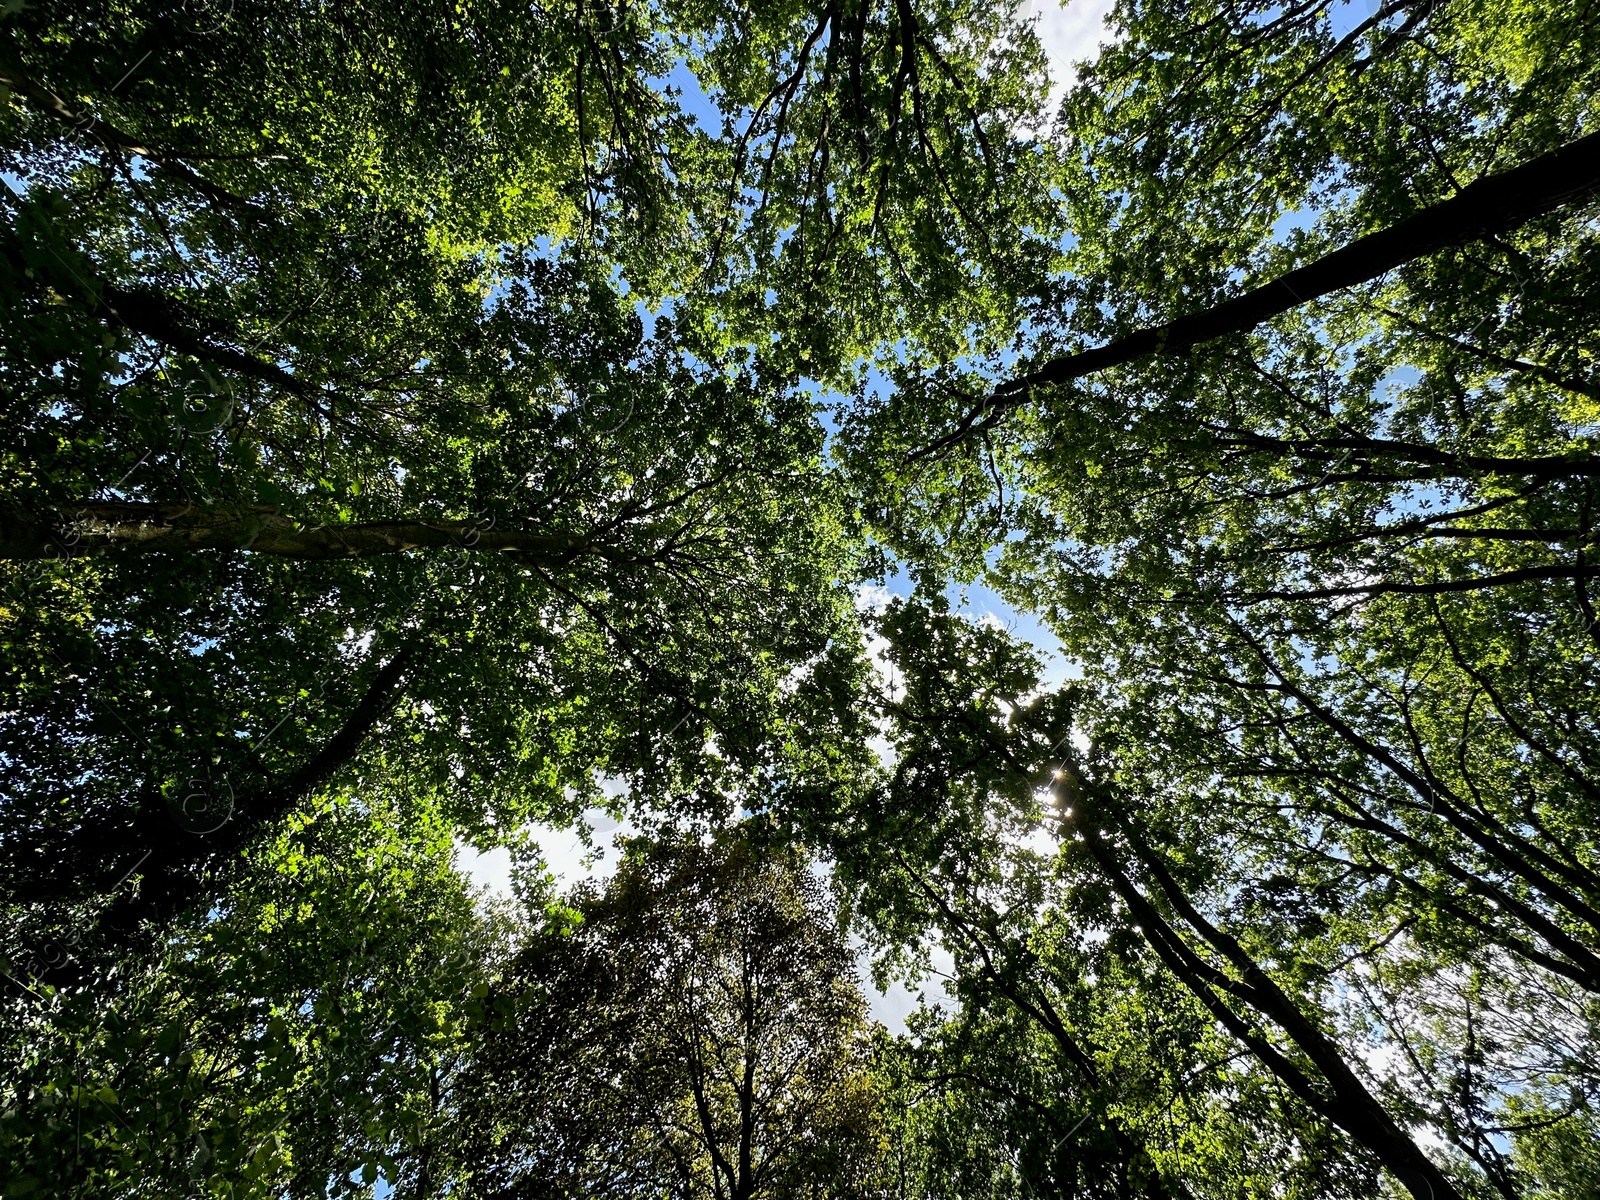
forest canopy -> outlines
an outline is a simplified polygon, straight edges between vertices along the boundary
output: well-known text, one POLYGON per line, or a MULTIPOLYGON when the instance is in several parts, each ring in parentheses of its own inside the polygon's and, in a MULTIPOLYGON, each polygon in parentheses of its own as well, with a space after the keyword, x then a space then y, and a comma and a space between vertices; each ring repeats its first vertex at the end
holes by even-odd
POLYGON ((309 3, 6 0, 0 28, 0 1197, 113 1197, 1240 1198, 1536 1200, 1600 1194, 1600 10, 1502 0, 985 4, 973 0, 309 3), (587 836, 591 878, 562 878, 551 847, 587 836), (507 887, 485 892, 469 868, 488 851, 513 863, 507 887), (891 984, 921 995, 902 1021, 873 1006, 891 984))

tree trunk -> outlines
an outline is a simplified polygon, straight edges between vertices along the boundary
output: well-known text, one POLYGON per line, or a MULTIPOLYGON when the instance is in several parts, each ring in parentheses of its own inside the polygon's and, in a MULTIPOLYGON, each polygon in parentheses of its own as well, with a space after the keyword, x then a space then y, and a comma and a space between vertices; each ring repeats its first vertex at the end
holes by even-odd
POLYGON ((233 549, 302 560, 327 560, 397 554, 414 549, 456 547, 506 553, 551 564, 587 556, 610 557, 608 550, 579 534, 541 534, 522 530, 485 528, 482 521, 401 521, 337 524, 306 528, 271 506, 230 505, 205 508, 193 505, 98 501, 31 512, 15 509, 0 510, 0 559, 64 558, 113 550, 128 552, 182 552, 209 549, 233 549))
POLYGON ((1253 1051, 1258 1059, 1312 1110, 1341 1129, 1377 1158, 1418 1200, 1461 1200, 1461 1195, 1349 1067, 1340 1049, 1248 954, 1235 938, 1212 925, 1196 910, 1156 856, 1130 832, 1129 838, 1136 860, 1155 876, 1162 891, 1199 936, 1240 972, 1241 979, 1230 979, 1209 965, 1183 943, 1180 933, 1155 907, 1122 868, 1106 835, 1095 798, 1081 780, 1074 779, 1070 821, 1080 830, 1086 850, 1119 897, 1128 905, 1158 956, 1223 1025, 1253 1051), (1257 1031, 1218 992, 1219 988, 1244 1002, 1281 1029, 1316 1068, 1322 1087, 1257 1031))
MULTIPOLYGON (((244 850, 256 837, 282 819, 301 800, 328 781, 353 759, 366 739, 404 691, 422 650, 416 640, 405 645, 382 667, 337 732, 303 765, 238 796, 202 798, 203 808, 191 808, 189 797, 180 801, 181 812, 174 814, 163 801, 154 798, 130 818, 83 829, 72 845, 71 863, 107 859, 107 850, 144 851, 135 866, 138 882, 124 884, 96 921, 102 943, 115 948, 126 944, 144 923, 160 927, 207 896, 216 883, 215 870, 244 850)), ((24 903, 50 900, 64 891, 49 880, 11 881, 7 899, 24 903)))
POLYGON ((915 453, 917 458, 932 454, 997 421, 1007 411, 1031 400, 1035 389, 1087 376, 1157 353, 1177 354, 1225 335, 1245 331, 1316 298, 1371 280, 1397 267, 1441 249, 1509 231, 1544 213, 1581 201, 1600 191, 1600 134, 1591 134, 1513 169, 1478 179, 1454 196, 1228 301, 1155 327, 1141 329, 1099 347, 1055 359, 996 388, 950 435, 915 453))

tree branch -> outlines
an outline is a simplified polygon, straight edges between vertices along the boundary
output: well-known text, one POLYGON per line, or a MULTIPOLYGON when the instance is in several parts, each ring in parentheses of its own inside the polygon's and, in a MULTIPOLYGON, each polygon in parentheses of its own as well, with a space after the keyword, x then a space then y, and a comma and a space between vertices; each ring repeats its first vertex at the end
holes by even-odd
POLYGON ((483 528, 481 521, 436 521, 408 520, 325 525, 307 528, 275 508, 260 505, 202 506, 119 501, 94 501, 31 512, 14 508, 0 508, 0 560, 33 559, 110 551, 137 553, 231 549, 301 560, 332 560, 397 554, 416 549, 454 547, 507 554, 548 565, 559 565, 583 556, 618 561, 621 556, 590 535, 537 533, 518 529, 483 528))
POLYGON ((1481 178, 1451 197, 1234 298, 1158 326, 1141 329, 1098 347, 1055 359, 996 388, 979 406, 964 416, 952 433, 912 453, 912 460, 931 456, 994 424, 1010 410, 1031 401, 1038 389, 1071 381, 1157 354, 1176 355, 1231 333, 1241 333, 1319 297, 1371 280, 1397 267, 1438 250, 1509 231, 1544 213, 1587 199, 1600 189, 1600 134, 1592 134, 1510 170, 1481 178))
POLYGON ((209 199, 230 209, 254 215, 261 215, 260 209, 249 201, 206 180, 176 159, 183 157, 202 157, 155 149, 145 144, 142 140, 95 116, 74 111, 60 96, 7 64, 0 63, 0 83, 30 102, 35 109, 56 121, 91 136, 107 149, 119 154, 145 158, 209 199))

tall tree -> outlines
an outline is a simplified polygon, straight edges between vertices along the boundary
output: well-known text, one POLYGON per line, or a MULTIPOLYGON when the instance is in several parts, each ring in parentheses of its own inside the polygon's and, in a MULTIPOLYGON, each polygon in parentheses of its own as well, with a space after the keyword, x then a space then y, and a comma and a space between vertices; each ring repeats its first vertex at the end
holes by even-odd
POLYGON ((370 1196, 379 1177, 406 1196, 439 1195, 436 1147, 445 1139, 445 1096, 465 1044, 475 982, 487 980, 506 921, 479 917, 468 885, 451 869, 454 850, 446 821, 404 797, 370 790, 330 797, 304 810, 251 856, 211 913, 191 916, 171 927, 158 955, 132 967, 119 988, 57 989, 37 978, 50 972, 12 957, 4 968, 11 979, 32 979, 33 993, 12 986, 4 999, 0 1134, 4 1194, 9 1197, 370 1196))
MULTIPOLYGON (((468 6, 452 13, 238 6, 17 10, 0 25, 6 220, 0 239, 5 430, 0 529, 13 657, 4 837, 10 899, 35 906, 92 899, 135 859, 135 878, 100 924, 113 941, 206 895, 213 871, 330 777, 353 769, 383 730, 391 759, 409 742, 417 787, 443 790, 465 836, 490 840, 532 814, 562 820, 597 795, 596 772, 633 773, 640 798, 715 791, 726 768, 754 763, 781 679, 840 630, 854 550, 801 371, 842 379, 871 347, 896 340, 912 306, 924 331, 944 320, 913 294, 937 274, 947 298, 966 243, 1008 212, 1043 228, 1027 138, 1008 132, 1036 95, 1029 41, 983 10, 957 5, 800 9, 753 21, 719 6, 468 6), (726 117, 722 131, 697 130, 663 76, 694 73, 726 117), (798 295, 793 279, 843 264, 851 281, 798 295), (969 128, 993 156, 978 173, 956 155, 969 128), (959 238, 929 237, 951 204, 967 210, 959 238), (826 333, 831 292, 851 293, 852 314, 826 333), (910 267, 911 292, 877 283, 910 267)), ((1008 284, 980 305, 1005 310, 1008 284)))
MULTIPOLYGON (((1190 976, 1175 968, 1140 892, 1125 883, 1117 865, 1069 843, 1066 853, 1039 852, 1044 790, 1075 757, 1070 744, 1083 698, 1078 689, 1039 696, 1038 662, 1004 634, 934 606, 896 603, 878 622, 898 686, 877 700, 895 756, 889 777, 853 811, 830 816, 840 871, 879 944, 893 951, 935 932, 956 964, 952 985, 961 1010, 949 1024, 925 1017, 921 1030, 930 1040, 915 1056, 928 1083, 994 1091, 1014 1120, 991 1136, 1020 1153, 1033 1184, 1117 1195, 1206 1195, 1238 1188, 1312 1186, 1325 1195, 1365 1194, 1372 1187, 1371 1161, 1384 1153, 1364 1129, 1350 1129, 1347 1112, 1283 1084, 1299 1068, 1240 1023, 1221 1023, 1190 976), (1337 1129, 1348 1129, 1364 1152, 1352 1156, 1338 1144, 1337 1129), (1239 1148, 1276 1144, 1270 1161, 1239 1148), (997 1050, 996 1043, 1027 1054, 1013 1063, 997 1050), (1167 1117, 1181 1108, 1176 1134, 1167 1117)), ((1413 1146, 1401 1169, 1420 1167, 1441 1187, 1449 1186, 1413 1146)))
MULTIPOLYGON (((1456 997, 1447 1027, 1473 1044, 1432 1056, 1459 1064, 1454 1116, 1432 1120, 1463 1164, 1451 1186, 1520 1194, 1543 1186, 1503 1157, 1510 1105, 1480 1062, 1483 1045, 1458 1014, 1505 1011, 1508 992, 1465 998, 1462 979, 1532 978, 1554 1011, 1587 1004, 1595 956, 1593 465, 1592 139, 1593 12, 1527 13, 1476 5, 1385 6, 1338 29, 1327 10, 1121 5, 1113 19, 1122 38, 1085 72, 1061 114, 1076 149, 1062 187, 1076 233, 1056 295, 1018 356, 899 371, 896 394, 855 414, 851 462, 877 502, 877 530, 927 575, 983 576, 1017 606, 1040 613, 1090 683, 1077 719, 1107 758, 1074 810, 1096 871, 1127 905, 1148 904, 1142 924, 1217 1005, 1262 1003, 1290 1025, 1323 1006, 1311 993, 1231 992, 1252 971, 1307 979, 1368 957, 1402 1026, 1436 987, 1456 997), (1514 223, 1446 227, 1499 185, 1566 160, 1577 171, 1544 197, 1519 188, 1511 205, 1571 201, 1514 223), (1383 275, 1337 271, 1387 244, 1383 275), (1018 381, 998 407, 981 401, 1018 381)), ((1415 1098, 1380 1102, 1400 1127, 1428 1107, 1415 1098)), ((1585 1137, 1587 1101, 1573 1100, 1564 1136, 1585 1137)), ((1297 1052, 1320 1055, 1318 1029, 1302 1025, 1297 1052)), ((1421 1055, 1409 1077, 1442 1086, 1421 1055)))
POLYGON ((739 1200, 770 1196, 875 1195, 880 1133, 864 1005, 825 890, 798 854, 753 846, 734 835, 707 846, 696 840, 636 847, 603 892, 592 886, 575 900, 574 924, 551 927, 532 939, 489 995, 472 1067, 459 1086, 459 1152, 477 1190, 498 1195, 711 1197, 739 1200))
MULTIPOLYGON (((957 1191, 999 1178, 1161 1195, 1302 1186, 1358 1192, 1380 1167, 1419 1195, 1540 1195, 1581 1188, 1594 1158, 1593 1006, 1600 983, 1594 574, 1594 11, 1507 0, 1347 6, 1124 2, 1049 129, 1040 47, 1008 10, 960 1, 524 6, 10 5, 0 21, 0 422, 5 682, 0 839, 8 952, 69 988, 92 977, 132 1005, 145 995, 113 961, 139 930, 207 928, 287 822, 343 789, 402 796, 483 845, 600 801, 603 780, 671 819, 717 826, 742 809, 829 853, 884 946, 913 947, 936 926, 956 953, 959 1013, 919 1018, 925 1045, 884 1049, 901 1085, 934 1089, 905 1110, 911 1157, 957 1191), (1058 635, 1082 687, 1040 697, 1036 668, 1007 640, 908 605, 878 622, 911 686, 876 698, 848 588, 888 550, 932 593, 980 576, 1058 635), (1063 845, 1048 865, 1010 845, 1045 817, 1050 786, 1063 845), (995 1129, 958 1130, 979 1093, 1005 1099, 995 1129), (819 389, 836 389, 839 437, 818 423, 819 389), (1244 1168, 1244 1144, 1274 1147, 1269 1167, 1244 1168)), ((695 1106, 684 1143, 640 1170, 736 1191, 759 1188, 736 1087, 695 1106)), ((622 1011, 640 997, 583 965, 646 942, 553 934, 526 969, 622 1011)), ((607 1026, 646 1062, 721 1061, 684 1031, 723 1019, 683 1003, 657 1039, 607 1026)), ((628 1144, 598 1091, 559 1111, 577 1163, 628 1144)), ((514 1004, 485 1028, 516 1046, 514 1004)), ((447 1187, 441 1156, 411 1182, 447 1187)))
MULTIPOLYGON (((747 377, 687 366, 642 338, 609 291, 600 290, 574 323, 549 332, 526 290, 508 294, 495 328, 518 320, 544 355, 488 405, 457 401, 456 454, 391 468, 359 443, 369 475, 343 484, 320 520, 202 500, 171 520, 176 527, 290 528, 279 537, 324 539, 309 559, 252 550, 246 533, 231 548, 169 555, 146 542, 16 572, 11 593, 16 671, 7 772, 19 802, 7 808, 8 890, 19 902, 90 896, 147 850, 138 896, 154 917, 197 899, 200 873, 270 825, 335 772, 353 769, 373 728, 388 728, 387 758, 408 761, 415 787, 453 795, 446 808, 469 835, 487 837, 536 813, 560 817, 598 797, 597 770, 635 771, 641 798, 674 790, 677 772, 706 780, 754 751, 787 663, 830 636, 823 631, 846 604, 834 581, 850 557, 839 512, 826 498, 808 406, 774 396, 747 377), (360 539, 360 509, 377 516, 404 506, 441 514, 426 525, 432 553, 404 554, 405 537, 383 539, 381 555, 326 555, 360 539), (596 437, 562 401, 563 388, 592 385, 631 359, 631 370, 603 386, 606 406, 635 406, 650 419, 596 437), (579 333, 569 368, 552 378, 559 341, 579 333), (458 518, 462 495, 482 497, 481 517, 458 518), (95 613, 92 631, 73 615, 95 613)), ((235 497, 271 483, 276 472, 257 468, 225 478, 216 490, 235 497)), ((93 524, 80 510, 59 510, 72 530, 93 524)), ((444 433, 410 424, 426 446, 444 433)), ((571 275, 542 273, 560 293, 571 275)))

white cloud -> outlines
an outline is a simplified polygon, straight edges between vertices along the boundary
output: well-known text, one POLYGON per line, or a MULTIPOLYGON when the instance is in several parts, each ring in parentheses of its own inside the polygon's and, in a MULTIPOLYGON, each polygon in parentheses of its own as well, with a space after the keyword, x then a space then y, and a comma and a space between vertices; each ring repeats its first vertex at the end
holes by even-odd
MULTIPOLYGON (((620 853, 612 843, 618 834, 632 836, 638 832, 628 821, 617 819, 598 807, 585 811, 584 822, 593 830, 587 846, 575 828, 561 829, 537 823, 528 826, 527 835, 538 847, 546 867, 555 878, 558 890, 564 893, 587 880, 606 880, 614 873, 620 853)), ((458 842, 456 849, 456 867, 476 886, 485 890, 491 899, 511 896, 512 851, 503 846, 480 852, 468 844, 458 842)), ((609 780, 602 786, 609 792, 615 784, 609 780)))
POLYGON ((1049 60, 1051 79, 1050 107, 1053 112, 1076 77, 1076 64, 1097 57, 1101 46, 1113 38, 1103 23, 1113 7, 1112 0, 1022 0, 1018 12, 1022 21, 1035 21, 1038 35, 1049 60))
POLYGON ((620 852, 612 843, 617 834, 632 835, 638 832, 627 820, 619 820, 599 809, 589 809, 583 818, 592 830, 590 845, 585 845, 576 830, 535 826, 531 831, 533 839, 539 845, 544 862, 564 892, 585 881, 608 879, 615 871, 620 852))
POLYGON ((906 1018, 922 1004, 942 1004, 947 1012, 955 1010, 956 1004, 943 984, 954 969, 954 958, 941 946, 933 943, 929 948, 933 973, 920 979, 893 980, 887 989, 879 991, 871 979, 871 955, 863 944, 857 946, 857 967, 863 992, 867 1000, 870 1018, 879 1022, 892 1034, 899 1035, 906 1032, 906 1018))
POLYGON ((509 849, 502 847, 497 847, 487 851, 478 851, 467 843, 457 842, 455 864, 458 871, 469 879, 474 886, 485 891, 491 898, 502 898, 510 895, 511 858, 509 849))
POLYGON ((880 584, 866 583, 857 586, 855 594, 855 603, 859 611, 876 613, 881 612, 896 598, 901 598, 899 594, 880 584))

